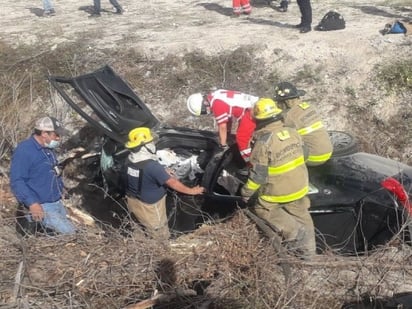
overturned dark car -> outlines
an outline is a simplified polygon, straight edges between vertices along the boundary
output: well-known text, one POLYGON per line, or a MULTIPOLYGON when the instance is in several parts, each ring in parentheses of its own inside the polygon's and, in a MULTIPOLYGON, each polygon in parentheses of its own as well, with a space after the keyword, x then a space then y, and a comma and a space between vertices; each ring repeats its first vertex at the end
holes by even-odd
MULTIPOLYGON (((220 151, 217 136, 214 132, 177 127, 171 127, 159 122, 126 82, 113 71, 108 65, 91 73, 72 78, 53 76, 47 78, 68 104, 99 132, 97 142, 92 144, 90 151, 95 150, 97 154, 86 159, 90 182, 104 189, 101 194, 122 205, 125 187, 120 174, 128 151, 123 146, 131 129, 143 126, 151 128, 159 137, 157 144, 157 152, 160 162, 173 169, 180 180, 190 186, 200 184, 206 188, 206 193, 201 196, 186 196, 172 191, 168 192, 168 211, 170 228, 175 231, 182 232, 193 230, 201 223, 226 218, 240 208, 246 207, 240 198, 239 189, 248 177, 237 172, 245 166, 234 143, 224 152, 220 151)), ((334 144, 334 156, 323 166, 309 168, 311 205, 310 212, 314 220, 317 236, 317 245, 320 251, 330 249, 341 254, 356 254, 369 251, 395 238, 409 243, 412 225, 409 225, 412 208, 410 202, 412 195, 412 167, 383 157, 357 151, 356 139, 344 132, 331 131, 330 135, 334 144)))

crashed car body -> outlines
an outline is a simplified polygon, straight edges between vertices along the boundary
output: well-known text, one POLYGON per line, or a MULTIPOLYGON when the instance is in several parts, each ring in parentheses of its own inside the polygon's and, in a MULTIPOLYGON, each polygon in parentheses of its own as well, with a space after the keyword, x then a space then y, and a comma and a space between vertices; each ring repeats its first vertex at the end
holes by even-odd
MULTIPOLYGON (((105 193, 120 202, 124 194, 124 185, 121 174, 128 151, 123 146, 131 129, 143 126, 151 128, 159 137, 157 148, 160 163, 174 169, 181 182, 191 186, 199 184, 207 189, 203 196, 187 196, 169 190, 168 197, 169 226, 176 231, 191 231, 202 222, 225 218, 237 209, 245 207, 239 194, 240 187, 248 179, 237 172, 245 166, 234 143, 224 152, 220 151, 217 136, 214 132, 178 127, 170 127, 159 122, 126 82, 109 67, 105 66, 91 73, 71 78, 49 76, 49 81, 71 107, 79 113, 89 124, 98 129, 102 137, 97 145, 100 149, 97 156, 88 159, 93 161, 89 166, 94 167, 95 177, 91 180, 105 187, 105 193)), ((386 243, 397 235, 404 241, 410 241, 408 224, 411 208, 409 201, 412 190, 412 167, 387 158, 357 151, 357 145, 355 139, 347 133, 331 130, 330 135, 334 145, 334 155, 325 165, 309 168, 311 205, 310 212, 315 224, 318 250, 332 249, 343 254, 349 254, 365 252, 386 243)))

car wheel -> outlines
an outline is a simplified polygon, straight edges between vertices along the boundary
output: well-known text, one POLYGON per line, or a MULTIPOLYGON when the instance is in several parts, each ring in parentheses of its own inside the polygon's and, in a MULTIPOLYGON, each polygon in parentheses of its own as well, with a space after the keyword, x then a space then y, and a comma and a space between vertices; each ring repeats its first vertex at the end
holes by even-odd
POLYGON ((358 152, 358 142, 355 137, 354 138, 351 134, 341 131, 328 131, 330 137, 333 145, 333 156, 340 156, 352 154, 358 152))

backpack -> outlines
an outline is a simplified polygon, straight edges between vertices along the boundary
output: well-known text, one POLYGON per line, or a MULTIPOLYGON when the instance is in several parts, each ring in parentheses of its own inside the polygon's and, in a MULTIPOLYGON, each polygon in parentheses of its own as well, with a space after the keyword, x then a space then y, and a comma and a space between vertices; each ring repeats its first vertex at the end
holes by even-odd
POLYGON ((322 19, 319 24, 315 27, 315 30, 322 31, 327 31, 344 29, 345 27, 345 21, 342 15, 334 11, 329 11, 322 19))
POLYGON ((391 28, 390 33, 406 33, 406 29, 402 22, 398 21, 394 22, 391 28))

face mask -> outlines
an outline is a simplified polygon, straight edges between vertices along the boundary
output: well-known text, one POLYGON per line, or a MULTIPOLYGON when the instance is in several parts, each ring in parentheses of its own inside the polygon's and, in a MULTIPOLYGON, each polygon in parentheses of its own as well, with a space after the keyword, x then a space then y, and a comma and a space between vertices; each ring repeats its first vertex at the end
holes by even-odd
POLYGON ((45 143, 45 145, 47 148, 54 149, 60 146, 60 141, 52 140, 51 139, 50 143, 45 143))
POLYGON ((156 154, 156 145, 152 142, 149 143, 144 145, 145 148, 152 154, 156 154))
POLYGON ((140 146, 136 152, 133 152, 133 151, 129 154, 129 158, 131 162, 135 163, 149 159, 156 160, 158 159, 156 155, 155 156, 156 151, 156 147, 154 143, 152 142, 142 146, 140 149, 140 146))

